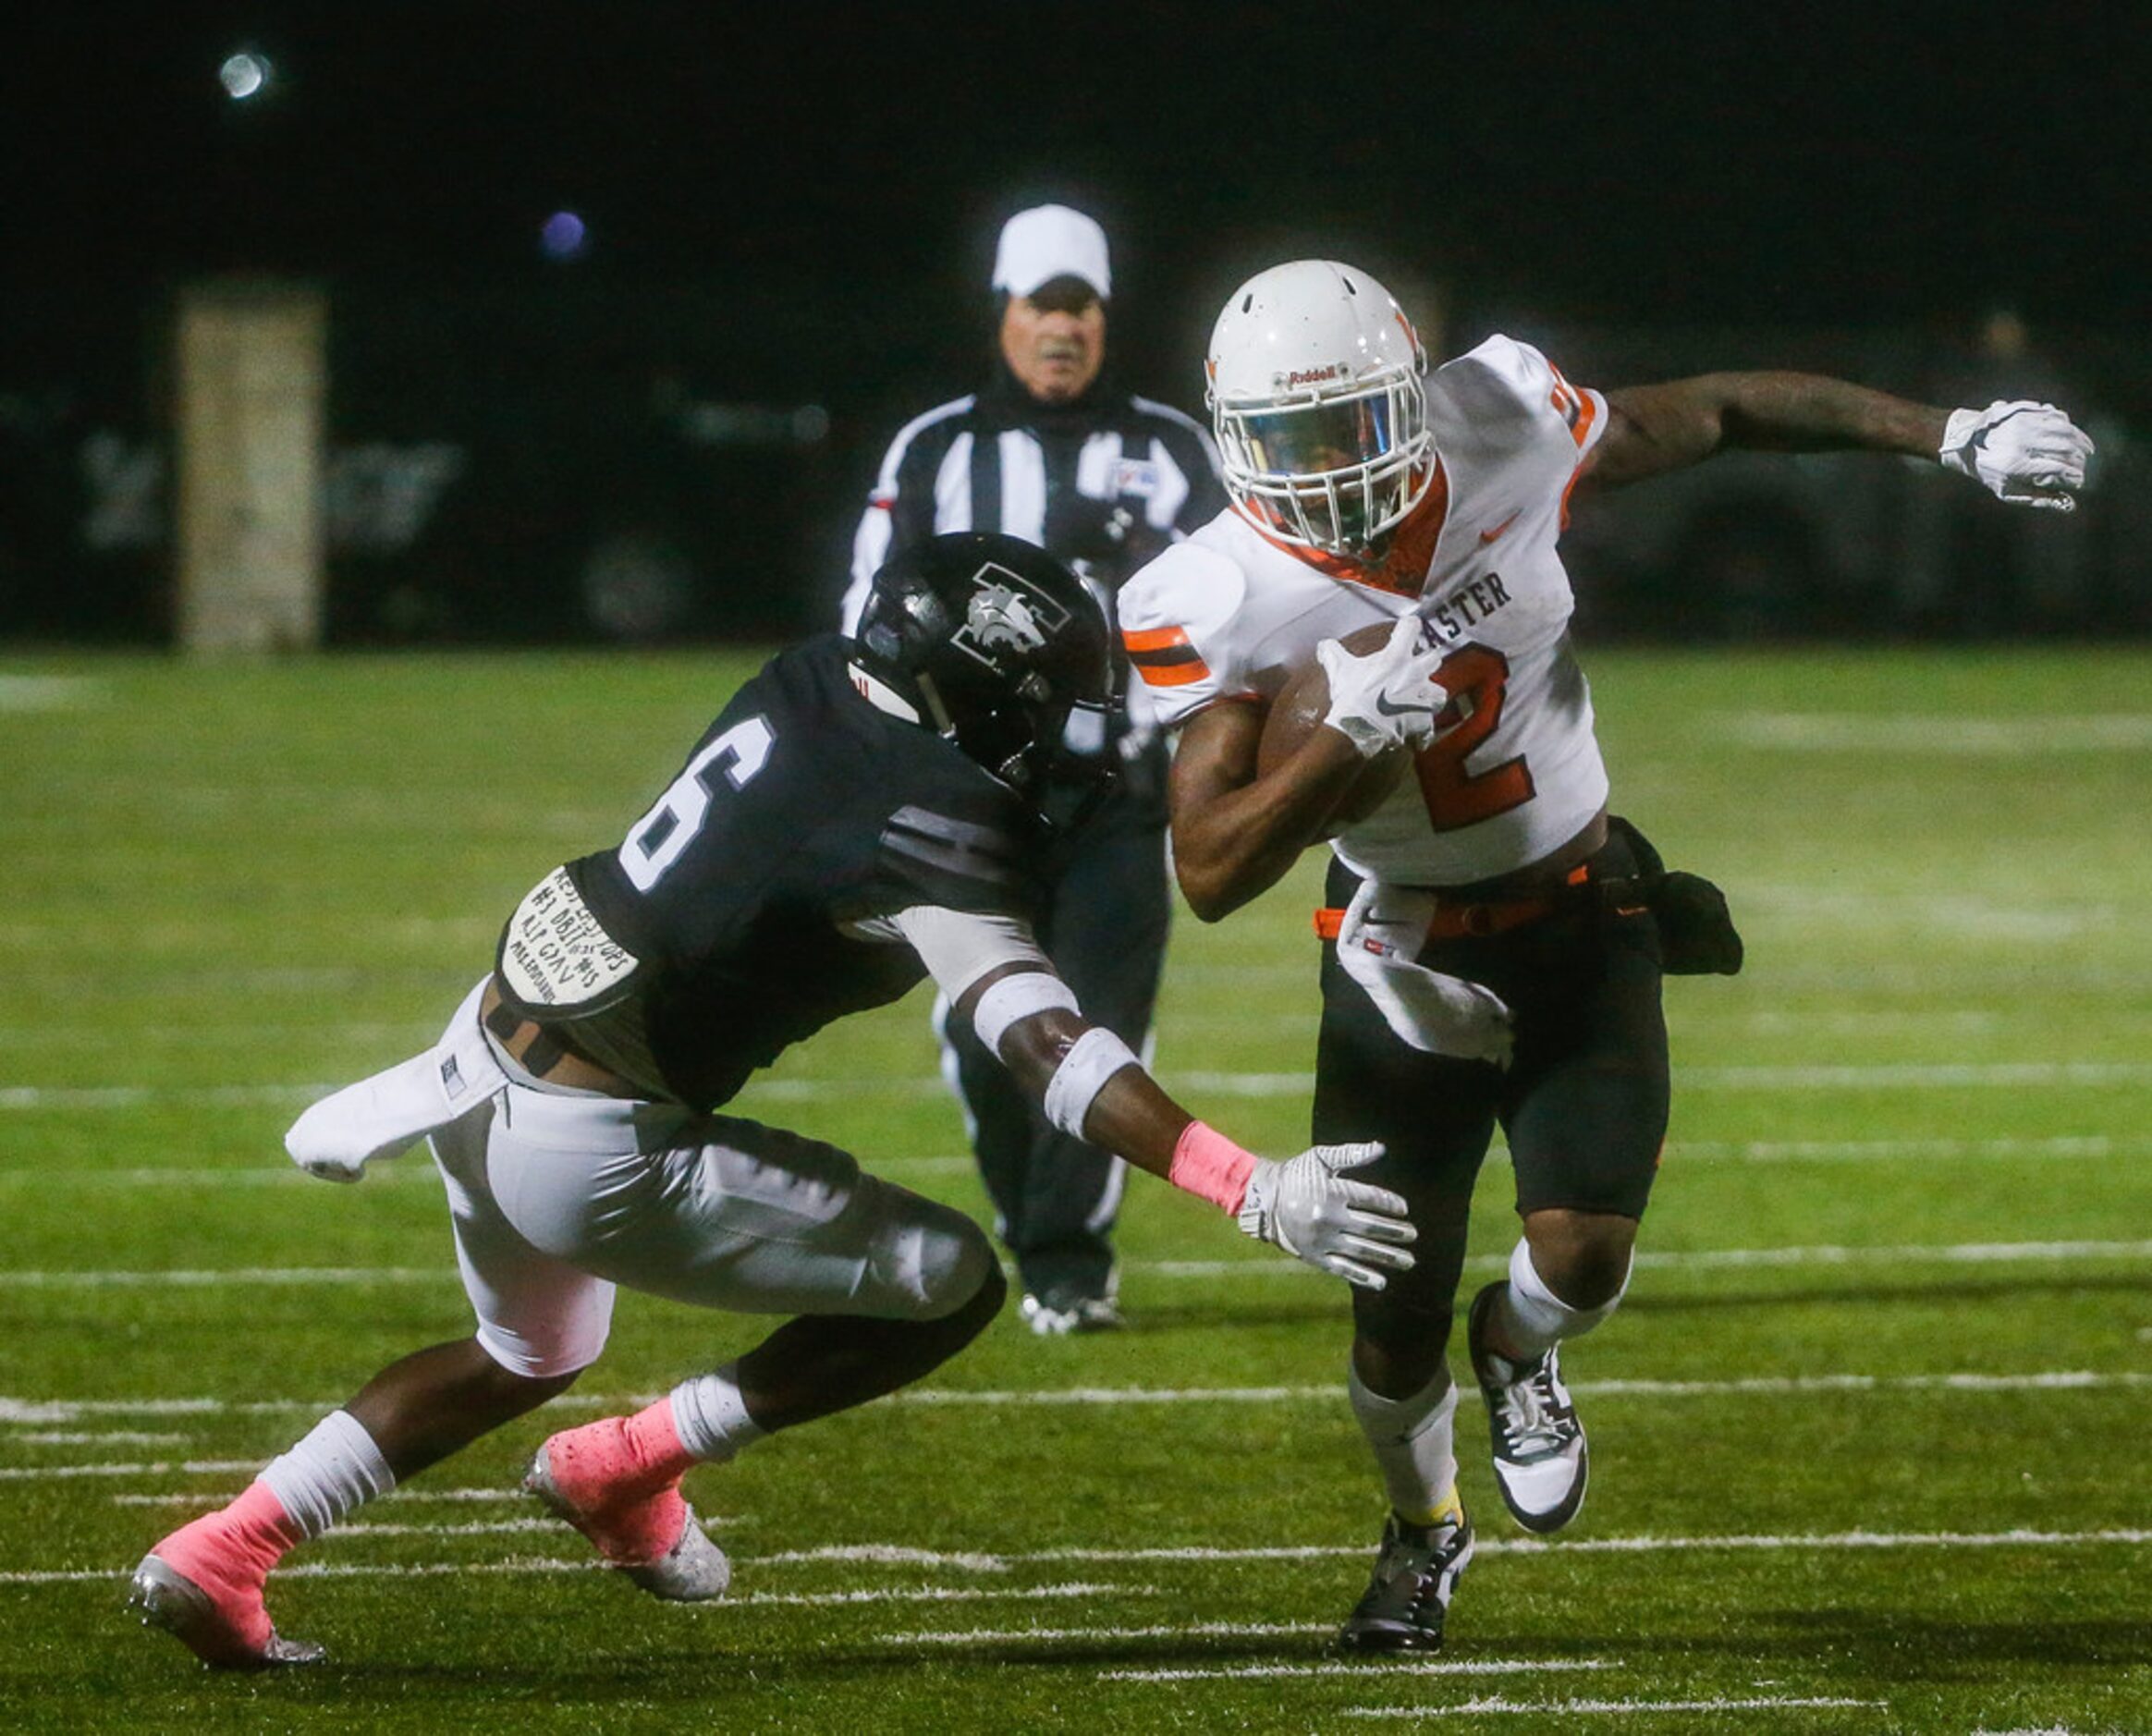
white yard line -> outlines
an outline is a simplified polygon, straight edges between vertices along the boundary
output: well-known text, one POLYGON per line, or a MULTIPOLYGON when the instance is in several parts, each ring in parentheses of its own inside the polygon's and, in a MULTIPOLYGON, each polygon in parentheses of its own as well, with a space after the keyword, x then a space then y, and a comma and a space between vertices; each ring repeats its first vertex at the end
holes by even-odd
POLYGON ((832 1606, 891 1602, 912 1603, 947 1603, 1006 1600, 1076 1600, 1108 1596, 1133 1597, 1162 1595, 1159 1587, 1143 1585, 1070 1583, 1040 1587, 949 1588, 946 1587, 872 1588, 802 1594, 751 1593, 724 1599, 728 1605, 820 1608, 832 1606))
POLYGON ((257 1472, 264 1461, 261 1460, 201 1460, 196 1461, 83 1464, 57 1466, 0 1468, 0 1481, 33 1481, 172 1474, 217 1474, 257 1472))
MULTIPOLYGON (((49 1194, 56 1189, 179 1187, 190 1192, 217 1188, 297 1187, 322 1190, 320 1180, 286 1163, 270 1167, 217 1167, 153 1166, 105 1170, 74 1168, 61 1171, 20 1169, 0 1172, 0 1186, 15 1186, 49 1194)), ((381 1163, 369 1167, 365 1182, 370 1187, 393 1184, 441 1187, 440 1170, 417 1151, 410 1161, 381 1163)), ((964 1173, 973 1169, 976 1161, 968 1155, 873 1157, 868 1168, 889 1174, 964 1173)))
MULTIPOLYGON (((1855 1373, 1698 1380, 1613 1378, 1571 1382, 1573 1391, 1596 1399, 1621 1397, 1706 1397, 1729 1395, 1972 1393, 2137 1390, 2152 1386, 2152 1373, 2134 1370, 2051 1370, 2042 1371, 1880 1375, 1855 1373)), ((1192 1404, 1262 1404, 1336 1401, 1341 1389, 1335 1382, 1272 1386, 1204 1388, 1085 1387, 1032 1389, 913 1389, 894 1394, 886 1402, 903 1405, 971 1407, 1160 1406, 1192 1404)), ((303 1413, 334 1409, 334 1400, 300 1399, 235 1401, 202 1398, 78 1400, 0 1398, 0 1424, 54 1424, 107 1415, 213 1416, 303 1413)), ((146 1474, 233 1461, 162 1461, 127 1466, 82 1465, 43 1467, 50 1475, 146 1474)), ((565 1400, 562 1408, 623 1411, 638 1408, 645 1395, 592 1393, 565 1400)), ((483 1490, 398 1491, 398 1500, 490 1499, 483 1490)), ((182 1503, 188 1496, 144 1498, 182 1503)))
MULTIPOLYGON (((1671 1141, 1665 1149, 1670 1161, 1751 1164, 1931 1162, 2045 1160, 2092 1162, 2152 1156, 2152 1138, 2095 1134, 2024 1138, 1918 1138, 1820 1141, 1671 1141)), ((280 1163, 247 1167, 140 1166, 119 1168, 17 1169, 0 1172, 0 1184, 51 1194, 55 1189, 180 1188, 187 1190, 279 1188, 321 1189, 321 1182, 294 1167, 280 1163)), ((874 1156, 865 1161, 870 1169, 889 1174, 969 1174, 976 1166, 971 1155, 874 1156)), ((439 1190, 440 1171, 416 1151, 409 1160, 370 1167, 366 1185, 415 1185, 439 1190)), ((1494 1155, 1503 1157, 1506 1150, 1498 1141, 1494 1155)))
MULTIPOLYGON (((1613 1378, 1568 1382, 1574 1392, 1597 1398, 1614 1396, 1693 1396, 1889 1391, 1998 1392, 2152 1388, 2152 1375, 2138 1371, 2051 1371, 2015 1375, 1960 1374, 1896 1376, 1845 1374, 1810 1376, 1759 1376, 1705 1381, 1613 1378)), ((1196 1403, 1261 1403, 1337 1400, 1341 1389, 1337 1384, 1207 1388, 1092 1388, 972 1391, 929 1388, 895 1394, 897 1403, 944 1405, 1128 1405, 1196 1403)))
MULTIPOLYGON (((1632 1257, 1635 1266, 1667 1270, 1731 1266, 1782 1266, 1944 1263, 1988 1264, 2030 1261, 2140 1260, 2152 1253, 2152 1241, 2082 1241, 1939 1244, 1863 1247, 1830 1245, 1771 1249, 1639 1252, 1632 1257)), ((1124 1270, 1183 1279, 1308 1278, 1322 1276, 1303 1264, 1250 1255, 1225 1260, 1124 1261, 1124 1270)), ((1498 1272, 1508 1269, 1508 1254, 1469 1256, 1465 1264, 1467 1271, 1498 1272)))
POLYGON ((1768 1164, 1804 1162, 1883 1162, 1902 1160, 2035 1159, 2096 1160, 2152 1155, 2152 1138, 2097 1135, 2060 1135, 2037 1138, 1920 1138, 1816 1141, 1669 1141, 1665 1150, 1668 1158, 1768 1164))
MULTIPOLYGON (((397 1509, 409 1503, 526 1503, 532 1498, 514 1486, 397 1489, 390 1498, 397 1509)), ((154 1493, 116 1493, 109 1498, 115 1506, 145 1508, 208 1508, 223 1505, 229 1497, 229 1491, 195 1490, 154 1493)), ((745 1522, 735 1514, 722 1522, 730 1524, 745 1522)))
POLYGON ((112 1447, 122 1446, 154 1447, 184 1445, 193 1437, 185 1432, 162 1432, 122 1430, 92 1431, 28 1430, 8 1434, 4 1438, 7 1445, 21 1446, 112 1447))
POLYGON ((1504 1714, 1551 1717, 1876 1707, 1886 1706, 1886 1701, 1837 1697, 1756 1696, 1678 1700, 1592 1700, 1572 1698, 1556 1701, 1520 1702, 1495 1695, 1443 1706, 1416 1705, 1345 1708, 1341 1716, 1362 1718, 1423 1718, 1504 1714))
MULTIPOLYGON (((962 1603, 997 1601, 1071 1601, 1109 1597, 1160 1596, 1160 1587, 1136 1584, 1070 1583, 1043 1586, 948 1587, 874 1587, 794 1594, 758 1592, 724 1597, 712 1608, 766 1607, 817 1608, 886 1603, 962 1603)), ((601 1571, 604 1567, 594 1557, 578 1559, 525 1557, 495 1561, 397 1564, 302 1563, 277 1569, 278 1579, 385 1579, 433 1578, 475 1574, 515 1576, 601 1571)), ((119 1583, 132 1569, 131 1561, 127 1567, 0 1571, 0 1584, 119 1583)))
POLYGON ((1676 1069, 1676 1090, 1817 1091, 2111 1086, 2152 1082, 2152 1061, 2085 1062, 1901 1063, 1794 1065, 1738 1065, 1676 1069))
POLYGON ((893 1645, 967 1647, 1027 1643, 1044 1644, 1119 1642, 1156 1638, 1297 1638, 1322 1635, 1332 1632, 1336 1623, 1255 1623, 1202 1622, 1127 1627, 1096 1627, 942 1631, 883 1635, 877 1643, 893 1645))
MULTIPOLYGON (((1888 1533, 1859 1531, 1823 1534, 1590 1538, 1562 1541, 1530 1538, 1480 1540, 1475 1547, 1481 1554, 1650 1554, 1714 1551, 1785 1552, 1913 1548, 2006 1548, 2120 1546, 2139 1547, 2152 1539, 2152 1530, 2120 1529, 2082 1532, 2039 1532, 2023 1529, 1998 1533, 1888 1533)), ((1290 1544, 1239 1547, 1203 1546, 1109 1547, 1081 1546, 996 1553, 903 1550, 904 1564, 996 1572, 1045 1564, 1092 1566, 1312 1560, 1368 1556, 1371 1547, 1365 1541, 1348 1544, 1290 1544)), ((891 1545, 831 1545, 763 1557, 738 1557, 742 1564, 796 1565, 838 1562, 875 1564, 891 1555, 891 1545)))
MULTIPOLYGON (((1679 1090, 1820 1091, 2114 1086, 2152 1082, 2152 1062, 2126 1061, 1743 1065, 1676 1067, 1676 1085, 1679 1090)), ((0 1110, 74 1110, 127 1109, 155 1104, 242 1106, 309 1102, 336 1088, 334 1083, 314 1084, 16 1086, 0 1088, 0 1110)), ((880 1075, 862 1077, 757 1081, 749 1084, 733 1102, 740 1106, 834 1102, 866 1096, 929 1097, 946 1090, 937 1076, 880 1075)), ((1251 1072, 1193 1070, 1165 1073, 1163 1082, 1179 1091, 1221 1097, 1265 1098, 1311 1095, 1314 1078, 1309 1071, 1251 1072)))
MULTIPOLYGON (((2138 1259, 2152 1255, 2152 1241, 2073 1241, 1877 1246, 1818 1245, 1804 1247, 1639 1252, 1633 1261, 1639 1268, 1665 1269, 1939 1263, 1975 1264, 2138 1259)), ((0 1288, 60 1290, 168 1287, 182 1288, 278 1286, 306 1287, 428 1283, 448 1286, 458 1281, 452 1265, 422 1267, 241 1267, 216 1269, 0 1271, 0 1288)), ((1310 1278, 1322 1276, 1302 1264, 1253 1255, 1209 1261, 1127 1261, 1123 1269, 1172 1278, 1310 1278)), ((1469 1258, 1468 1270, 1507 1269, 1507 1253, 1469 1258)))
POLYGON ((1875 757, 1898 752, 1927 752, 1949 756, 2016 758, 2068 752, 2132 752, 2152 747, 2152 715, 2134 713, 2051 714, 2046 715, 2003 718, 1912 713, 1879 714, 1735 712, 1719 715, 1715 724, 1727 739, 1748 747, 1779 751, 1847 752, 1875 757))
MULTIPOLYGON (((76 1168, 58 1172, 15 1170, 0 1174, 0 1183, 49 1194, 59 1189, 112 1187, 137 1188, 179 1187, 193 1192, 213 1188, 302 1187, 323 1189, 324 1183, 287 1163, 253 1167, 141 1167, 107 1170, 76 1168)), ((439 1170, 421 1155, 420 1161, 370 1165, 364 1182, 370 1187, 387 1184, 440 1186, 439 1170)))
POLYGON ((0 1287, 32 1289, 87 1289, 154 1287, 194 1288, 230 1286, 285 1285, 308 1287, 355 1284, 455 1283, 455 1268, 446 1265, 425 1267, 263 1267, 151 1271, 0 1271, 0 1287))
MULTIPOLYGON (((1571 1540, 1522 1539, 1482 1540, 1476 1547, 1481 1554, 1530 1556, 1723 1552, 1840 1552, 1845 1550, 2142 1547, 2152 1541, 2152 1532, 2136 1528, 2054 1533, 2021 1529, 1996 1533, 1885 1533, 1864 1531, 1797 1535, 1642 1536, 1571 1540)), ((1369 1546, 1363 1540, 1350 1544, 1267 1546, 1238 1548, 1202 1546, 1119 1548, 1076 1547, 982 1555, 903 1549, 903 1566, 953 1566, 973 1571, 1050 1564, 1112 1565, 1205 1564, 1364 1558, 1369 1546)), ((874 1588, 805 1594, 755 1594, 731 1602, 801 1605, 886 1601, 968 1601, 996 1598, 1071 1599, 1089 1596, 1160 1595, 1157 1587, 1076 1583, 1046 1586, 874 1588)), ((462 1573, 552 1573, 597 1567, 595 1560, 520 1557, 498 1561, 395 1563, 302 1563, 278 1570, 284 1577, 397 1578, 462 1573)), ((893 1559, 892 1545, 865 1544, 735 1559, 743 1568, 834 1562, 877 1565, 893 1559)), ((67 1583, 112 1580, 128 1570, 116 1564, 105 1569, 27 1570, 0 1572, 0 1584, 67 1583)))
POLYGON ((1400 1658, 1391 1661, 1339 1661, 1111 1669, 1098 1672, 1100 1681, 1155 1682, 1290 1678, 1397 1676, 1474 1677, 1605 1669, 1616 1666, 1597 1659, 1486 1659, 1425 1660, 1400 1658))

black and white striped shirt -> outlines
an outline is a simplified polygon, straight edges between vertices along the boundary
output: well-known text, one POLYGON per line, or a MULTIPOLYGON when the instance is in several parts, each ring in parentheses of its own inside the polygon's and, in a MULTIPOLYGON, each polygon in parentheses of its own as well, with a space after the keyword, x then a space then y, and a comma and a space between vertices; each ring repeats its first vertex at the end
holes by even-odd
POLYGON ((985 391, 944 403, 906 423, 889 446, 854 540, 850 581, 843 601, 842 630, 855 630, 874 575, 896 551, 932 534, 973 530, 999 532, 1038 544, 1105 589, 1110 619, 1112 593, 1137 565, 1224 509, 1226 502, 1210 433, 1179 410, 1139 397, 1093 391, 1070 406, 1041 406, 1005 374, 985 391))

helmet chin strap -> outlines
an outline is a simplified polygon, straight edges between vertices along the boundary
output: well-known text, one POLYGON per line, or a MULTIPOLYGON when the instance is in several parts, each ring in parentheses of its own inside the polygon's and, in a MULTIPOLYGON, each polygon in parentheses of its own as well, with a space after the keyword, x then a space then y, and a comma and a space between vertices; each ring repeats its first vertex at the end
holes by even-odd
POLYGON ((939 734, 954 739, 956 724, 938 692, 938 688, 931 676, 923 671, 915 674, 913 679, 928 710, 928 720, 939 734))

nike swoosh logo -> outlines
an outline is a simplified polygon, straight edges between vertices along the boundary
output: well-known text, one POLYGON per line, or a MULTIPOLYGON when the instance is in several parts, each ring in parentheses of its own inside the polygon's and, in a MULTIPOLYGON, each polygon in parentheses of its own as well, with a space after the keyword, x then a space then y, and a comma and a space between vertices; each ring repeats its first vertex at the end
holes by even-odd
POLYGON ((1484 545, 1493 544, 1505 534, 1521 515, 1521 508, 1497 526, 1480 533, 1479 541, 1484 545))
POLYGON ((1377 694, 1376 703, 1376 710, 1384 715, 1403 715, 1419 713, 1431 715, 1435 709, 1432 704, 1395 704, 1389 702, 1387 695, 1377 694))

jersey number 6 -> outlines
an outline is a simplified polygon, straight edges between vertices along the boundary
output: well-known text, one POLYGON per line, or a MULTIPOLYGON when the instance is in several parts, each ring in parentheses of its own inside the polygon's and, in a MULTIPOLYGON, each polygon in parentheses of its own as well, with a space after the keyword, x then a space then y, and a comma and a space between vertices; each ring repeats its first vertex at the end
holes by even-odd
POLYGON ((721 771, 733 789, 743 788, 762 768, 774 744, 775 735, 764 718, 758 715, 730 727, 702 749, 648 812, 630 829, 617 854, 619 864, 638 891, 649 892, 705 823, 712 794, 710 777, 721 771))

